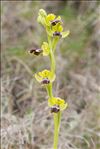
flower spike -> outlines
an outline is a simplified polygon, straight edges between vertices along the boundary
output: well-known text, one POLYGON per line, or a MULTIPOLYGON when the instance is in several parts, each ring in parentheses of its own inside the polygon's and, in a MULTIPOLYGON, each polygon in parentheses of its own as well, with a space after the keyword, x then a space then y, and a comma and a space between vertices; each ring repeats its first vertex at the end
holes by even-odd
POLYGON ((47 35, 47 42, 43 42, 41 46, 41 48, 33 48, 28 52, 31 54, 38 55, 42 53, 44 57, 45 56, 49 56, 50 60, 50 70, 45 69, 45 70, 42 71, 35 74, 34 76, 37 81, 45 87, 49 98, 48 101, 48 105, 50 108, 52 114, 53 112, 54 122, 54 140, 53 149, 57 149, 58 147, 58 142, 59 132, 61 116, 62 111, 66 109, 68 106, 68 105, 65 101, 65 100, 58 97, 54 97, 53 94, 53 90, 52 92, 53 87, 53 83, 56 77, 55 73, 56 69, 55 56, 55 50, 58 42, 60 38, 64 38, 68 36, 70 32, 68 31, 70 30, 64 31, 63 30, 63 23, 60 16, 57 17, 56 15, 52 13, 48 14, 46 12, 44 9, 40 9, 38 15, 37 21, 45 28, 47 35))

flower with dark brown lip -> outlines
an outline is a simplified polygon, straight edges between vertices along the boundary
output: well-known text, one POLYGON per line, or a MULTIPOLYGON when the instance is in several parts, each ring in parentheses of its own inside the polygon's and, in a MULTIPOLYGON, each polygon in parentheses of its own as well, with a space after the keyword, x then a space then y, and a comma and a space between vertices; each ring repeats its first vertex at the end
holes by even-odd
POLYGON ((62 37, 61 32, 55 32, 54 31, 53 36, 57 36, 62 37))
POLYGON ((55 73, 54 75, 51 71, 45 69, 45 70, 42 71, 37 73, 36 75, 35 73, 35 77, 37 81, 43 84, 48 84, 54 81, 56 76, 55 77, 55 73))
POLYGON ((38 55, 44 50, 37 48, 31 48, 33 49, 29 50, 29 53, 33 54, 32 53, 35 55, 38 55))
POLYGON ((61 20, 53 20, 52 22, 51 20, 51 25, 54 26, 59 22, 63 23, 62 22, 61 20))
POLYGON ((43 84, 49 84, 50 82, 51 81, 47 78, 45 78, 40 82, 43 84))
POLYGON ((68 107, 68 105, 69 104, 65 103, 65 100, 58 97, 51 97, 53 98, 49 98, 48 101, 48 105, 50 106, 51 110, 51 112, 58 113, 56 112, 62 111, 68 107))
POLYGON ((55 105, 51 107, 51 113, 58 113, 60 110, 59 106, 55 105))

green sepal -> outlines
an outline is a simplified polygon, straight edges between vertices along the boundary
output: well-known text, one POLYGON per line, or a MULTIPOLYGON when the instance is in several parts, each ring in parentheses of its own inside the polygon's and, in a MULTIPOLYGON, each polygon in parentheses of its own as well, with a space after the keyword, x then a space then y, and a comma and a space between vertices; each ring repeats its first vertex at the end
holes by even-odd
POLYGON ((61 35, 62 33, 62 38, 66 38, 70 33, 69 29, 68 31, 62 32, 61 35))

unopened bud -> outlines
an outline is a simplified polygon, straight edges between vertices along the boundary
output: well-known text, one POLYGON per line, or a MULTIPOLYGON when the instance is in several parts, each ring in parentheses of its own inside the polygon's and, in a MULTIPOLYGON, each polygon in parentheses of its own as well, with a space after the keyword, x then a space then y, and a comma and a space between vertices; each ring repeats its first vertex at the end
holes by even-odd
POLYGON ((39 10, 39 15, 43 16, 43 17, 47 16, 46 11, 42 9, 39 10))

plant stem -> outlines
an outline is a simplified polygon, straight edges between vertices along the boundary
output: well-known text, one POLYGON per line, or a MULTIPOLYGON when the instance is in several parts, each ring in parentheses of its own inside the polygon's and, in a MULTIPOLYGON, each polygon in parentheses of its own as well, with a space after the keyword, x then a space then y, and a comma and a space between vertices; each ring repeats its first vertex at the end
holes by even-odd
POLYGON ((48 84, 47 88, 46 86, 47 92, 50 98, 54 97, 53 96, 52 89, 52 83, 51 83, 49 84, 48 84))
MULTIPOLYGON (((54 143, 53 148, 56 149, 57 149, 58 144, 59 130, 60 126, 61 112, 59 111, 58 113, 54 113, 54 143)), ((51 71, 54 75, 55 73, 55 69, 56 65, 55 62, 54 51, 58 40, 56 37, 53 41, 53 43, 50 36, 48 36, 48 41, 50 49, 50 55, 49 53, 51 64, 51 71)), ((47 89, 49 97, 52 98, 53 97, 52 90, 52 83, 49 84, 51 85, 48 85, 47 89)))
POLYGON ((61 112, 57 112, 59 113, 54 113, 54 142, 53 149, 57 149, 58 144, 59 130, 60 126, 61 112))
POLYGON ((54 74, 55 72, 55 60, 54 55, 51 49, 50 54, 51 66, 51 70, 54 74))
POLYGON ((59 37, 56 37, 54 38, 53 39, 52 47, 54 53, 55 51, 55 50, 57 43, 59 39, 59 37))
POLYGON ((52 37, 48 36, 48 41, 50 49, 50 55, 49 53, 51 64, 51 70, 53 73, 54 75, 55 73, 55 59, 53 51, 52 47, 53 49, 53 44, 51 40, 51 38, 52 37))

